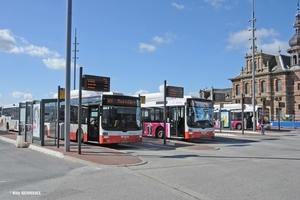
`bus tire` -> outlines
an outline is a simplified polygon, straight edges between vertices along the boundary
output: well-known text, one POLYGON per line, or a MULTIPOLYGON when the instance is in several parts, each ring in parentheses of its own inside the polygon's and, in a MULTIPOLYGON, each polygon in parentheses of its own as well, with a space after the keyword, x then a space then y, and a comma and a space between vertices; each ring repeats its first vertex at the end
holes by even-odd
POLYGON ((236 129, 241 130, 242 130, 242 123, 241 125, 240 123, 236 125, 236 129))
POLYGON ((157 129, 156 134, 156 138, 164 138, 164 129, 161 127, 157 129))

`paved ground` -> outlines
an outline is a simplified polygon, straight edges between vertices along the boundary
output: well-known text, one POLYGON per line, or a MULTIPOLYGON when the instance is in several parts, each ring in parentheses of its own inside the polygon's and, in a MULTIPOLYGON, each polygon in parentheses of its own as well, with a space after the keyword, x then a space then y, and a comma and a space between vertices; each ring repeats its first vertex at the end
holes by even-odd
MULTIPOLYGON (((112 148, 108 146, 102 146, 94 144, 82 144, 81 150, 81 154, 78 154, 78 144, 74 142, 70 142, 70 151, 66 152, 64 149, 64 145, 63 141, 60 141, 60 148, 57 148, 54 143, 54 140, 47 138, 45 143, 49 145, 40 147, 42 146, 34 144, 28 145, 30 149, 44 153, 62 158, 72 159, 78 162, 87 162, 100 164, 105 165, 134 165, 146 163, 148 161, 142 159, 123 152, 116 148, 112 148)), ((134 145, 138 147, 149 145, 149 144, 173 148, 179 148, 181 147, 194 150, 213 150, 216 149, 212 146, 202 144, 200 145, 198 144, 175 140, 166 140, 166 145, 164 145, 163 140, 159 140, 152 138, 143 138, 143 142, 134 145)), ((253 136, 270 137, 277 137, 282 134, 286 134, 298 131, 295 129, 285 129, 283 130, 272 130, 266 131, 265 135, 260 135, 259 131, 254 132, 252 131, 245 130, 243 135, 241 130, 236 131, 232 130, 222 130, 221 132, 218 130, 215 131, 216 137, 237 137, 242 136, 249 137, 253 136)), ((17 135, 18 134, 14 132, 0 131, 0 139, 11 143, 16 144, 17 135)))

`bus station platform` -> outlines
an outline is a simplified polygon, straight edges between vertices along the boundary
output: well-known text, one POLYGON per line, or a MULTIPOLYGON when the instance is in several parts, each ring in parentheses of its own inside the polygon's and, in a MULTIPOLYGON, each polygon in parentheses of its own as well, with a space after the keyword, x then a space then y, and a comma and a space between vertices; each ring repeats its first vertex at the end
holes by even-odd
MULTIPOLYGON (((55 145, 53 138, 45 138, 45 146, 41 146, 36 144, 27 145, 28 148, 39 152, 58 157, 73 160, 77 162, 82 162, 87 164, 91 163, 103 165, 128 166, 133 165, 141 165, 147 163, 147 161, 140 158, 124 152, 122 149, 127 148, 149 148, 149 143, 152 149, 154 145, 163 148, 170 148, 174 149, 179 148, 184 148, 192 150, 215 150, 215 148, 211 146, 202 144, 201 145, 197 145, 193 143, 175 140, 166 140, 166 144, 164 146, 164 140, 162 139, 150 138, 144 137, 142 142, 129 144, 111 145, 104 145, 94 144, 90 143, 86 144, 85 143, 81 144, 81 154, 78 153, 78 143, 70 141, 70 151, 65 151, 64 146, 64 140, 59 140, 59 148, 57 148, 57 144, 55 145)), ((0 129, 0 140, 11 143, 15 145, 18 136, 18 132, 2 131, 0 129)))
MULTIPOLYGON (((76 162, 84 163, 89 164, 112 165, 117 166, 124 166, 141 165, 147 163, 147 161, 135 156, 126 153, 121 150, 126 147, 126 144, 118 146, 119 145, 112 146, 87 143, 89 144, 81 144, 81 154, 78 153, 78 142, 70 142, 70 151, 65 152, 64 145, 64 141, 62 140, 59 141, 59 149, 55 144, 53 138, 47 138, 45 142, 47 144, 44 146, 40 146, 36 144, 32 144, 28 145, 28 148, 36 151, 61 158, 72 160, 76 162)), ((159 139, 143 137, 143 142, 132 144, 138 148, 147 148, 147 143, 152 145, 156 145, 165 148, 172 148, 174 149, 183 147, 183 148, 191 150, 216 150, 218 149, 206 143, 204 144, 199 144, 191 142, 180 141, 176 140, 167 140, 164 146, 163 141, 165 140, 159 139)), ((221 130, 215 129, 215 137, 238 137, 242 136, 249 137, 253 136, 264 137, 279 137, 282 135, 295 134, 299 134, 300 131, 296 129, 266 130, 265 135, 261 135, 259 130, 255 131, 248 130, 244 130, 244 135, 241 130, 221 130)), ((0 140, 14 144, 16 144, 18 134, 17 132, 1 131, 0 129, 0 140)), ((134 148, 128 146, 127 148, 134 148)))
MULTIPOLYGON (((59 141, 59 149, 54 144, 54 138, 47 138, 46 144, 51 142, 53 145, 38 146, 40 145, 32 144, 28 145, 28 148, 39 152, 58 157, 73 160, 78 162, 87 163, 92 163, 104 165, 131 165, 142 164, 145 162, 139 158, 122 152, 114 149, 94 144, 81 144, 81 154, 78 154, 78 144, 75 142, 70 142, 70 151, 65 152, 64 145, 64 141, 62 140, 59 141)), ((15 132, 3 131, 0 130, 0 140, 10 143, 15 144, 17 139, 18 133, 15 132)))

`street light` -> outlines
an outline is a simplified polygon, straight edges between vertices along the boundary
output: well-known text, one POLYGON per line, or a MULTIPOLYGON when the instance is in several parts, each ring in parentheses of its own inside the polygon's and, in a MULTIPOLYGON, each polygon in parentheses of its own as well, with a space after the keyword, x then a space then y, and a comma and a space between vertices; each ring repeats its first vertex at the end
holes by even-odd
POLYGON ((252 31, 252 38, 248 39, 251 40, 252 40, 252 48, 251 46, 252 52, 252 89, 253 93, 252 96, 253 114, 253 131, 256 131, 256 123, 255 106, 255 72, 255 55, 254 55, 256 50, 255 41, 256 40, 255 33, 256 29, 254 25, 256 21, 256 18, 254 16, 254 0, 252 0, 252 19, 248 21, 251 22, 252 22, 252 28, 248 30, 251 31, 252 31))

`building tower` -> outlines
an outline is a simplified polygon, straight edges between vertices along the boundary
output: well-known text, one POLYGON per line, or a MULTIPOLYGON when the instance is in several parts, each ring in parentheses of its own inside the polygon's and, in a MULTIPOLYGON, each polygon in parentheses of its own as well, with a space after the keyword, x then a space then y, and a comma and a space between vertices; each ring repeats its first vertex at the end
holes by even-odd
POLYGON ((297 7, 296 20, 294 24, 293 25, 294 30, 295 28, 295 33, 293 37, 290 39, 289 44, 289 45, 291 48, 287 50, 287 54, 288 53, 291 55, 290 60, 291 67, 300 66, 300 30, 300 18, 299 7, 299 3, 298 1, 297 7))

